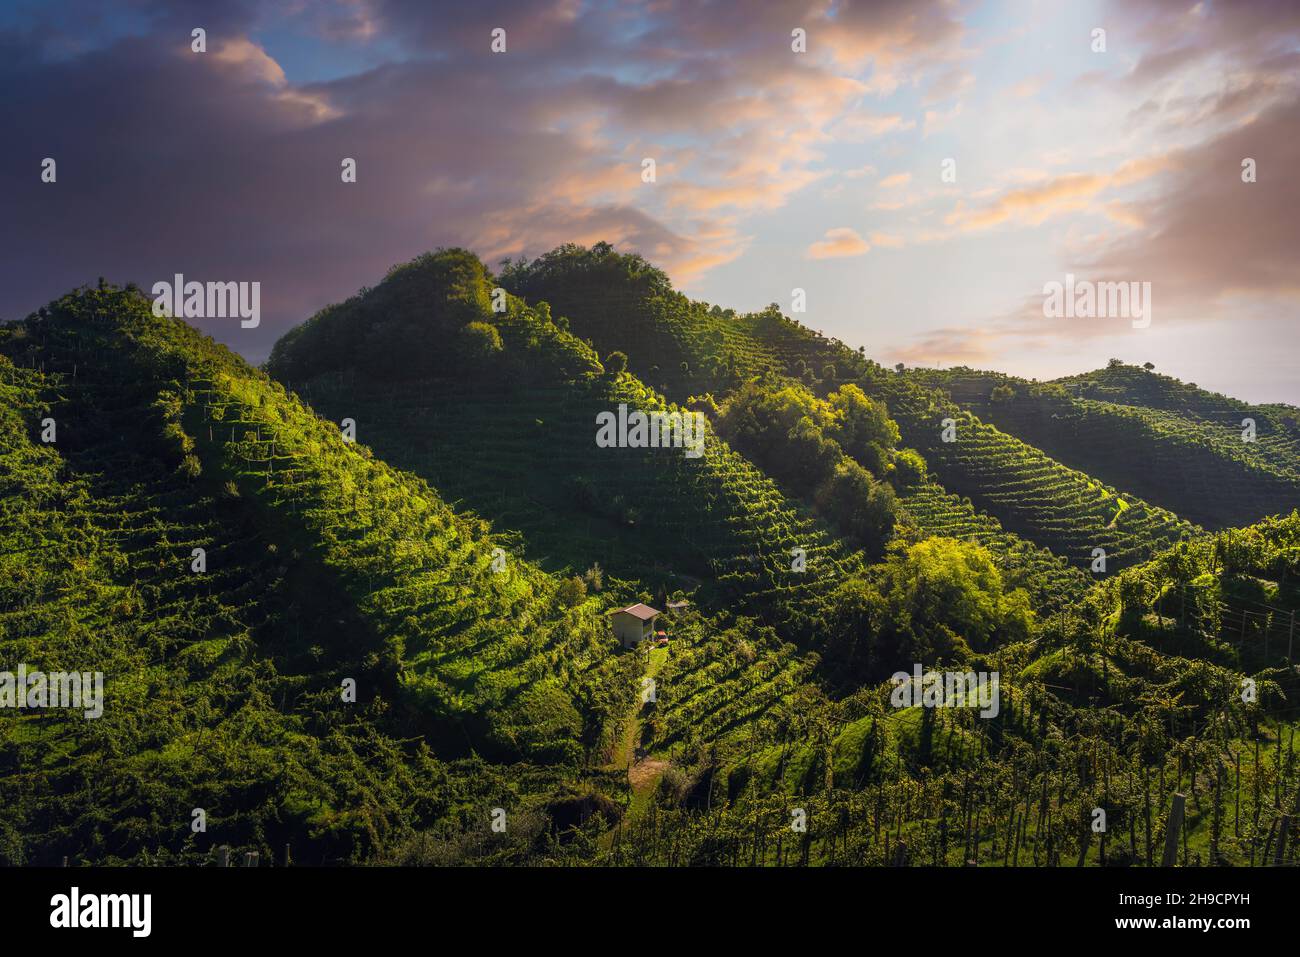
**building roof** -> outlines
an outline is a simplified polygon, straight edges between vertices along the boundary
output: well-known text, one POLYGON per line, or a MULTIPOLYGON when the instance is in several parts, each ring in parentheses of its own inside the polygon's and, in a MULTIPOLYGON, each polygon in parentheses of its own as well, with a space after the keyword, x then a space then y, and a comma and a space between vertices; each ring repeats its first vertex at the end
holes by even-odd
POLYGON ((616 614, 623 613, 631 615, 643 621, 652 619, 661 613, 657 610, 642 603, 637 603, 617 611, 616 614))
POLYGON ((666 607, 669 609, 680 609, 689 606, 690 602, 686 600, 682 600, 678 601, 668 602, 666 607))

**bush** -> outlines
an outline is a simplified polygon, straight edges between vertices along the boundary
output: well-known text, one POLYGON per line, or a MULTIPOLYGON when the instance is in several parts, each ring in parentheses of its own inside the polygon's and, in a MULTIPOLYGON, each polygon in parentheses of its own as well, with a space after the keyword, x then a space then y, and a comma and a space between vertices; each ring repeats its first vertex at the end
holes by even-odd
POLYGON ((927 468, 925 460, 918 452, 912 449, 902 449, 895 453, 893 462, 895 483, 901 488, 911 487, 921 483, 926 478, 927 468))
POLYGON ((473 365, 479 365, 489 362, 504 349, 499 330, 494 326, 486 322, 472 321, 462 328, 457 335, 456 350, 461 359, 473 365))
POLYGON ((574 607, 580 604, 585 600, 587 593, 587 587, 582 578, 576 576, 562 580, 557 591, 557 600, 563 607, 574 607))

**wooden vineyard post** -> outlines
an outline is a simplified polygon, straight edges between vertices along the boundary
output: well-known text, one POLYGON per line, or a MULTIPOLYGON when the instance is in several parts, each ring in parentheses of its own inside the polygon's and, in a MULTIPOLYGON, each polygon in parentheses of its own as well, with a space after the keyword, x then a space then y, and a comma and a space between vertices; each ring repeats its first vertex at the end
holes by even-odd
POLYGON ((225 868, 230 867, 230 848, 227 846, 221 846, 217 851, 218 867, 225 868))
POLYGON ((1282 866, 1283 862, 1289 834, 1290 815, 1286 814, 1281 814, 1278 841, 1275 852, 1274 859, 1274 866, 1282 866))
POLYGON ((1165 843, 1161 867, 1170 867, 1176 865, 1179 843, 1179 837, 1182 829, 1185 806, 1185 796, 1181 793, 1173 793, 1172 798, 1172 805, 1166 828, 1165 843))

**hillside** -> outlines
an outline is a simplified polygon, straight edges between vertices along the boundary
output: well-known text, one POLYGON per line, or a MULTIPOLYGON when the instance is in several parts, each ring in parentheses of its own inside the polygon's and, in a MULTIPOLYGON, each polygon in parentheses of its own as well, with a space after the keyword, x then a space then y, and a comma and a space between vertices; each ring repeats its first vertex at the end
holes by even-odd
POLYGON ((750 377, 795 379, 821 394, 847 383, 858 385, 868 396, 883 403, 900 428, 902 444, 918 450, 927 461, 931 482, 917 486, 915 507, 904 489, 899 502, 925 534, 938 534, 961 527, 1005 556, 1008 569, 1034 554, 1034 565, 1045 572, 1062 559, 1075 570, 1091 569, 1094 548, 1106 549, 1109 571, 1149 556, 1162 546, 1197 533, 1192 524, 1070 468, 949 403, 939 393, 889 373, 860 354, 783 316, 775 305, 760 313, 742 316, 692 301, 671 290, 666 277, 636 256, 622 256, 601 245, 589 249, 567 245, 530 263, 516 264, 502 274, 507 288, 535 302, 545 301, 554 314, 568 318, 575 335, 589 337, 598 350, 624 349, 630 368, 680 402, 691 394, 710 391, 721 400, 750 377), (943 419, 956 422, 955 442, 943 442, 943 419), (970 499, 971 507, 948 498, 944 492, 970 499))
MULTIPOLYGON (((645 264, 596 250, 608 313, 565 314, 567 277, 594 253, 569 246, 543 271, 522 263, 505 270, 508 295, 473 254, 449 249, 419 257, 286 334, 261 373, 179 320, 156 317, 136 290, 83 289, 0 331, 0 647, 5 665, 103 671, 106 695, 101 719, 49 708, 7 712, 0 721, 0 861, 207 864, 221 844, 312 864, 1155 865, 1174 792, 1188 797, 1180 863, 1257 864, 1300 860, 1300 835, 1278 838, 1300 795, 1294 748, 1300 511, 1212 534, 1029 443, 983 389, 982 373, 891 372, 771 310, 743 317, 679 297, 645 264), (619 407, 706 418, 703 446, 607 447, 597 441, 599 416, 619 407), (621 650, 605 617, 613 607, 689 597, 657 622, 667 641, 621 650), (934 700, 899 700, 898 672, 948 675, 934 700), (1106 574, 1088 573, 1094 546, 1107 549, 1106 574), (502 834, 489 827, 498 809, 513 822, 502 834), (194 809, 205 809, 208 830, 191 830, 194 809)), ((1065 385, 1046 392, 1058 410, 1114 405, 1208 424, 1222 400, 1176 385, 1141 394, 1130 373, 1112 368, 1112 400, 1073 398, 1065 385)), ((1285 410, 1253 407, 1270 421, 1270 455, 1281 461, 1285 410)), ((1210 468, 1244 464, 1211 448, 1210 468)))
POLYGON ((1098 586, 1064 624, 1039 632, 1033 646, 1015 643, 965 663, 1001 674, 999 713, 984 721, 965 708, 896 707, 888 683, 830 703, 797 692, 768 719, 783 730, 772 739, 739 738, 694 752, 694 763, 659 788, 657 813, 635 819, 606 859, 608 863, 801 866, 817 865, 1152 866, 1161 863, 1165 821, 1174 793, 1186 796, 1187 824, 1172 863, 1246 866, 1294 860, 1294 835, 1281 847, 1279 823, 1294 811, 1300 787, 1294 747, 1298 682, 1293 665, 1300 652, 1286 641, 1300 600, 1299 513, 1179 546, 1098 586), (790 828, 792 813, 807 825, 803 831, 790 828), (1097 809, 1105 811, 1105 827, 1096 831, 1097 809))
POLYGON ((1300 502, 1300 432, 1296 429, 1293 409, 1249 405, 1209 394, 1139 367, 1118 366, 1057 383, 1036 383, 999 374, 963 369, 909 371, 907 377, 939 389, 985 421, 1045 451, 1064 463, 1165 507, 1198 524, 1215 529, 1249 524, 1271 514, 1284 514, 1300 502), (1249 417, 1256 422, 1255 442, 1244 442, 1242 422, 1249 417))
POLYGON ((221 842, 278 853, 282 840, 308 861, 369 856, 402 832, 450 819, 462 801, 485 788, 513 806, 512 791, 552 787, 558 775, 521 766, 508 785, 478 762, 462 774, 453 761, 474 751, 504 761, 573 765, 600 745, 609 718, 625 709, 633 688, 594 603, 561 600, 561 581, 518 558, 492 572, 494 541, 482 521, 453 512, 425 483, 378 462, 238 358, 176 320, 154 318, 138 293, 102 288, 65 296, 27 321, 0 330, 3 445, 3 607, 0 629, 5 661, 42 669, 104 672, 105 712, 97 722, 55 711, 23 713, 0 724, 0 765, 15 798, 3 803, 4 854, 9 860, 134 859, 146 853, 196 855, 221 842), (206 808, 211 826, 205 837, 188 831, 192 807, 206 808), (343 680, 355 681, 355 705, 343 701, 343 680), (48 419, 56 424, 55 442, 39 441, 48 419))
POLYGON ((803 502, 786 494, 707 426, 698 458, 681 448, 597 447, 597 415, 627 409, 681 411, 629 373, 603 369, 590 348, 553 319, 548 309, 509 297, 502 312, 490 309, 490 277, 475 256, 451 249, 398 266, 374 289, 321 313, 278 343, 267 367, 272 375, 295 386, 323 415, 356 419, 359 437, 387 461, 421 476, 443 493, 513 533, 527 553, 552 570, 581 575, 597 565, 618 594, 650 598, 674 591, 691 592, 711 610, 759 616, 792 637, 811 638, 829 588, 861 565, 861 558, 803 502), (397 350, 415 365, 396 374, 368 375, 364 364, 341 375, 330 355, 370 355, 372 341, 396 327, 410 331, 397 350), (475 358, 449 362, 436 358, 472 324, 490 327, 500 342, 475 358), (792 550, 802 549, 802 568, 795 570, 792 550), (450 272, 462 277, 453 285, 444 278, 450 272), (453 301, 455 308, 429 306, 453 301))

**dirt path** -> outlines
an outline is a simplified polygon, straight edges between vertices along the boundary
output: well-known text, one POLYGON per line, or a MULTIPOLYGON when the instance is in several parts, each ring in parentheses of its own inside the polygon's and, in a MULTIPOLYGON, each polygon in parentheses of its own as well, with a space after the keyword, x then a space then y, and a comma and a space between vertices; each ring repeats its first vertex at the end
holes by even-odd
POLYGON ((639 684, 637 703, 625 722, 623 732, 609 767, 614 768, 626 768, 629 784, 632 790, 632 800, 628 812, 629 819, 641 813, 647 805, 661 776, 669 765, 669 761, 640 753, 639 744, 641 737, 645 704, 642 699, 645 678, 653 679, 660 669, 667 655, 666 649, 651 649, 646 669, 639 684))

